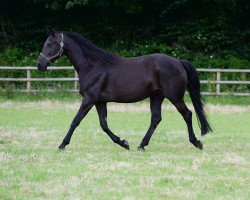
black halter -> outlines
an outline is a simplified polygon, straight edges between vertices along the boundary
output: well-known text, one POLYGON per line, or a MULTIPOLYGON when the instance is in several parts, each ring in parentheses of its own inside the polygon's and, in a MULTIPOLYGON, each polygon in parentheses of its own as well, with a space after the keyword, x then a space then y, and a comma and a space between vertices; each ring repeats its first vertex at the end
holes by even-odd
POLYGON ((63 33, 60 33, 62 37, 62 39, 60 43, 60 49, 57 54, 54 54, 56 55, 49 57, 47 57, 42 53, 39 54, 48 62, 51 63, 51 59, 52 60, 58 57, 58 56, 61 57, 63 53, 64 42, 63 41, 64 38, 63 33))

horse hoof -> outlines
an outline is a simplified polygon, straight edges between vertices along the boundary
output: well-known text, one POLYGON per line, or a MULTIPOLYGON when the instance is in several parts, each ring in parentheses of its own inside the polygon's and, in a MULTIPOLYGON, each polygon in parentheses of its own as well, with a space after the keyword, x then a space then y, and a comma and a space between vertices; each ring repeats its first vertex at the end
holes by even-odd
POLYGON ((203 145, 201 141, 197 140, 197 144, 198 142, 197 147, 198 148, 201 150, 203 150, 203 145))
POLYGON ((197 140, 191 143, 197 148, 201 150, 203 150, 203 145, 201 141, 197 140))
POLYGON ((144 147, 140 146, 136 149, 139 151, 143 151, 144 152, 145 151, 144 147))
POLYGON ((65 145, 61 144, 58 148, 60 150, 64 150, 65 149, 65 145))
POLYGON ((122 140, 122 145, 124 148, 129 150, 130 148, 129 149, 129 144, 126 140, 122 140))

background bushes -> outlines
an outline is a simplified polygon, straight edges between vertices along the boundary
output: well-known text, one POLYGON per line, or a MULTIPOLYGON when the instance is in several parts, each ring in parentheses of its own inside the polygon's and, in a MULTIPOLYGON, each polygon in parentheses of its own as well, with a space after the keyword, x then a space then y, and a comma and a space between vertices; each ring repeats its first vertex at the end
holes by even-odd
POLYGON ((231 64, 230 68, 246 68, 245 64, 250 56, 250 24, 248 19, 250 19, 250 3, 246 0, 198 0, 127 0, 123 1, 111 0, 79 0, 75 1, 59 0, 46 1, 40 0, 15 0, 11 1, 7 0, 1 0, 0 5, 1 28, 0 33, 0 65, 34 65, 36 59, 46 38, 45 27, 51 26, 58 30, 79 32, 87 38, 102 48, 108 49, 117 53, 123 56, 134 56, 158 52, 166 53, 184 59, 197 60, 204 56, 202 66, 207 67, 212 62, 214 67, 230 67, 226 65, 231 64), (228 58, 232 61, 227 63, 228 58))
MULTIPOLYGON (((250 49, 249 45, 250 41, 250 24, 248 19, 250 19, 250 4, 248 0, 153 0, 126 0, 122 1, 114 0, 76 0, 72 1, 64 0, 53 0, 49 1, 37 0, 15 0, 11 1, 7 0, 1 0, 0 5, 0 21, 1 25, 0 32, 0 65, 17 66, 34 66, 37 58, 44 42, 47 36, 44 27, 49 26, 53 27, 57 30, 78 32, 100 47, 118 54, 121 56, 136 56, 154 53, 165 53, 177 58, 189 60, 193 62, 196 67, 209 68, 249 68, 250 64, 250 49)), ((5 74, 1 74, 1 77, 12 76, 19 77, 21 72, 8 72, 5 74)), ((65 57, 55 65, 70 65, 69 61, 65 57)), ((55 73, 53 76, 70 76, 66 71, 64 75, 60 70, 60 74, 55 73)), ((236 78, 234 74, 223 78, 225 79, 236 78)), ((50 73, 46 73, 45 75, 35 74, 35 76, 46 76, 50 73)), ((245 76, 239 78, 246 79, 250 78, 245 76)))

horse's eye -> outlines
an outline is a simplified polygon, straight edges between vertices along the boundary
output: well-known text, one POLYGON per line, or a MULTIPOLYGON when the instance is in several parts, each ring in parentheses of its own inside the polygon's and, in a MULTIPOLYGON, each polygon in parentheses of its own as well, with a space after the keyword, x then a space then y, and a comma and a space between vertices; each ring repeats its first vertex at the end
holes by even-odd
POLYGON ((49 47, 53 46, 52 45, 52 43, 48 44, 49 47))

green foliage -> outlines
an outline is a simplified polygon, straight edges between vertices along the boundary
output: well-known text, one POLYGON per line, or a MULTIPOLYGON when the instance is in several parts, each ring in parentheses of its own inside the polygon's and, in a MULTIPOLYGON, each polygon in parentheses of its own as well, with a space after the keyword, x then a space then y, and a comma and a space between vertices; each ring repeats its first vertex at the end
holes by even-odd
POLYGON ((55 27, 59 30, 65 30, 79 32, 91 40, 100 45, 109 48, 118 42, 123 41, 126 47, 130 47, 134 43, 145 44, 145 40, 150 43, 165 44, 171 47, 182 46, 195 53, 209 53, 220 54, 221 51, 227 50, 236 53, 238 58, 242 55, 247 56, 249 52, 250 24, 248 19, 250 16, 249 7, 249 1, 243 0, 228 1, 218 0, 214 1, 158 0, 149 1, 133 0, 119 1, 115 0, 83 0, 57 1, 59 0, 46 1, 38 0, 12 1, 2 0, 0 6, 2 7, 1 20, 2 29, 0 33, 1 42, 0 46, 5 48, 7 46, 15 47, 17 46, 28 51, 39 51, 45 38, 44 33, 44 27, 48 25, 55 27), (241 54, 237 53, 241 50, 241 54))
POLYGON ((171 54, 173 50, 173 48, 167 45, 162 44, 158 44, 154 42, 147 42, 144 44, 134 44, 134 46, 130 49, 128 50, 124 49, 119 51, 119 49, 122 49, 122 47, 118 45, 112 47, 113 49, 117 49, 118 53, 120 56, 129 57, 145 55, 156 53, 160 53, 171 54))
POLYGON ((72 8, 74 6, 80 5, 84 5, 88 3, 88 0, 70 0, 72 1, 67 1, 65 8, 68 9, 72 8))
POLYGON ((40 54, 37 52, 33 53, 26 52, 19 48, 15 47, 13 48, 7 47, 1 52, 0 57, 0 65, 3 66, 3 65, 8 66, 34 66, 36 62, 37 56, 40 54))
MULTIPOLYGON (((44 42, 47 36, 45 30, 45 26, 51 26, 58 30, 78 32, 100 47, 117 53, 118 55, 126 57, 143 55, 155 53, 164 53, 177 58, 189 60, 193 62, 196 67, 209 68, 249 68, 250 64, 250 21, 245 19, 250 19, 250 5, 248 0, 233 0, 227 1, 223 0, 205 1, 173 0, 128 0, 124 1, 112 0, 68 0, 64 1, 54 0, 49 1, 35 0, 14 1, 2 0, 0 4, 1 9, 0 14, 1 19, 0 42, 0 65, 23 66, 34 66, 37 58, 44 42)), ((21 72, 13 72, 9 71, 4 74, 0 73, 2 77, 22 77, 26 75, 21 72)), ((239 77, 232 73, 223 79, 249 80, 249 77, 245 76, 239 77)), ((60 75, 56 70, 53 74, 56 77, 62 76, 69 77, 70 73, 60 71, 60 75)), ((59 61, 56 65, 70 65, 69 61, 65 58, 59 61)), ((41 74, 35 73, 34 76, 38 77, 51 75, 52 72, 41 74)), ((201 74, 202 79, 216 77, 205 74, 201 74)), ((245 86, 237 86, 236 90, 243 90, 245 86)), ((12 88, 17 86, 12 83, 7 86, 12 88)), ((207 86, 209 90, 214 90, 214 86, 207 86)), ((19 84, 20 88, 25 85, 19 84)), ((228 89, 232 86, 226 86, 228 89)))

